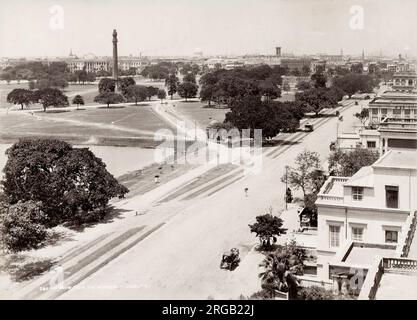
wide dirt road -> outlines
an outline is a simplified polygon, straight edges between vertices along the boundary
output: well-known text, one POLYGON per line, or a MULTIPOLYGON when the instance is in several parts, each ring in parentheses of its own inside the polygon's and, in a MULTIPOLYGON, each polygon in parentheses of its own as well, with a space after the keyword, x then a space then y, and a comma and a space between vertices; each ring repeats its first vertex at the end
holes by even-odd
MULTIPOLYGON (((277 157, 264 156, 262 169, 259 174, 246 176, 210 196, 188 200, 186 206, 175 216, 170 215, 168 205, 166 215, 171 217, 164 225, 131 248, 79 283, 77 288, 70 290, 57 298, 66 299, 176 299, 237 298, 238 287, 233 290, 233 295, 225 290, 224 285, 233 276, 233 272, 220 270, 219 266, 221 254, 232 247, 239 247, 242 260, 257 241, 249 231, 248 224, 253 222, 256 216, 265 213, 271 206, 276 214, 284 207, 283 198, 285 186, 280 180, 286 165, 292 165, 297 154, 306 148, 319 153, 323 162, 327 158, 329 151, 329 144, 336 136, 336 118, 331 118, 299 143, 289 147, 277 157), (243 191, 245 187, 249 188, 248 197, 243 191)), ((361 106, 355 106, 343 112, 344 121, 339 124, 339 132, 352 131, 351 127, 358 122, 352 115, 359 110, 361 106)), ((163 217, 163 212, 157 213, 163 217)))

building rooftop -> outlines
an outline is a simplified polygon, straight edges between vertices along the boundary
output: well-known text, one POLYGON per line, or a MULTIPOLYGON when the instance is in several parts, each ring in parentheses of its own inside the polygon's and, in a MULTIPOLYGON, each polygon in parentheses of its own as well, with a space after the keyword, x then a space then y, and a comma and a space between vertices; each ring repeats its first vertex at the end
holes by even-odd
POLYGON ((384 92, 378 97, 382 98, 386 97, 386 98, 390 97, 399 98, 406 98, 417 99, 417 92, 415 91, 395 91, 389 90, 384 92))
POLYGON ((371 103, 378 103, 387 104, 396 103, 407 104, 411 104, 413 105, 417 103, 417 98, 415 99, 400 99, 382 98, 377 98, 371 103))
POLYGON ((410 169, 417 170, 417 151, 399 150, 390 150, 372 165, 373 168, 389 168, 410 169))
POLYGON ((360 130, 360 135, 365 136, 363 135, 370 136, 378 136, 381 134, 376 130, 366 129, 361 131, 360 130))
POLYGON ((410 70, 406 71, 402 71, 398 72, 393 75, 394 78, 403 77, 417 77, 417 75, 414 71, 410 70))
POLYGON ((409 275, 393 273, 383 273, 376 295, 375 299, 378 300, 405 300, 403 299, 413 300, 417 299, 417 275, 409 275))
POLYGON ((372 167, 368 166, 365 167, 363 167, 356 173, 351 177, 349 179, 344 185, 347 186, 368 187, 374 187, 373 171, 372 167))
POLYGON ((345 259, 344 262, 349 263, 353 265, 371 265, 376 257, 395 257, 396 253, 394 248, 385 248, 381 247, 365 246, 361 247, 361 246, 356 245, 352 247, 352 248, 349 254, 345 259))

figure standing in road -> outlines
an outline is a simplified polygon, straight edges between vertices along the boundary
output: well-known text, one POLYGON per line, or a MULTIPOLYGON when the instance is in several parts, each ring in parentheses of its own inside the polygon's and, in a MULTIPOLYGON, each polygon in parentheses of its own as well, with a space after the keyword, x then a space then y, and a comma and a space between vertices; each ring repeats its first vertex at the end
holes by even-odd
POLYGON ((248 195, 248 190, 247 186, 244 190, 246 198, 248 195))

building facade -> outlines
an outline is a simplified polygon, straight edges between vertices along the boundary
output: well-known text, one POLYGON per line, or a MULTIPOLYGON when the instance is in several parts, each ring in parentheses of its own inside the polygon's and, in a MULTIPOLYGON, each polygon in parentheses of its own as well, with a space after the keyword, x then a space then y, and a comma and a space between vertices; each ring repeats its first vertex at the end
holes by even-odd
POLYGON ((317 276, 325 281, 331 279, 332 275, 330 266, 334 260, 346 244, 353 241, 386 246, 397 244, 403 230, 403 226, 410 213, 415 211, 417 207, 417 156, 417 151, 404 151, 390 150, 371 166, 364 167, 351 177, 330 177, 320 190, 316 204, 318 209, 317 276))
POLYGON ((417 119, 417 92, 413 91, 409 92, 393 91, 387 91, 375 98, 369 103, 369 124, 372 126, 377 126, 383 121, 387 118, 394 119, 417 119))
POLYGON ((393 83, 392 88, 395 90, 404 91, 408 91, 415 90, 417 87, 417 74, 412 71, 408 71, 408 67, 404 67, 403 69, 398 69, 397 67, 397 70, 401 70, 401 71, 394 74, 393 79, 393 83))

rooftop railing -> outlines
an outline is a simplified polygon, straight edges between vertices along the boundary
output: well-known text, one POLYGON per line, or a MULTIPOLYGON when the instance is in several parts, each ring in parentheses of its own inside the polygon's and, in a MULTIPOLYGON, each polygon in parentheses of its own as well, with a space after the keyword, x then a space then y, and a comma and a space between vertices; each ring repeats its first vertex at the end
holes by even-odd
POLYGON ((391 272, 402 271, 406 271, 417 272, 417 260, 408 259, 400 258, 383 258, 382 261, 383 261, 383 265, 384 271, 391 272))
POLYGON ((335 195, 329 194, 337 182, 338 183, 343 183, 349 180, 345 177, 330 177, 326 184, 325 183, 317 196, 319 200, 329 201, 336 202, 343 202, 344 197, 342 196, 344 195, 335 195))
POLYGON ((412 215, 411 221, 407 229, 407 233, 404 242, 403 247, 402 245, 401 257, 408 257, 410 250, 410 248, 412 244, 416 230, 417 224, 417 211, 415 211, 412 215))

